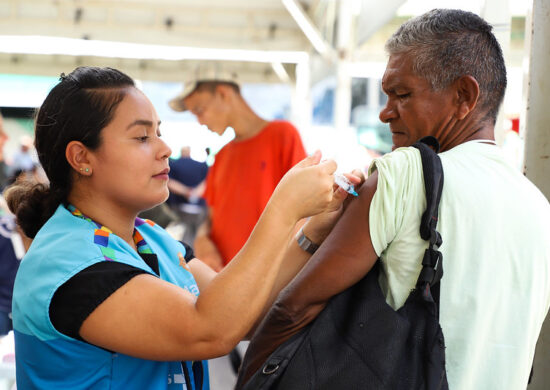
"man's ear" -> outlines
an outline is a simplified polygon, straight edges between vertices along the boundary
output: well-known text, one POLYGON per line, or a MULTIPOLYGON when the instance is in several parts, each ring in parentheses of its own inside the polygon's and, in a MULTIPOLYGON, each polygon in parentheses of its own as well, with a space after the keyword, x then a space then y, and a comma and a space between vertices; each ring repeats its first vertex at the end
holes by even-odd
POLYGON ((227 85, 221 84, 220 84, 216 86, 216 90, 215 91, 222 99, 222 101, 227 101, 231 96, 231 94, 233 91, 231 87, 227 85))
POLYGON ((455 81, 456 93, 456 100, 457 106, 456 115, 457 119, 461 120, 465 118, 469 113, 473 111, 477 104, 480 92, 479 85, 476 79, 469 75, 464 75, 455 81))
POLYGON ((77 173, 82 175, 89 176, 92 170, 90 157, 88 149, 79 141, 72 141, 68 143, 65 152, 66 158, 69 164, 77 173))

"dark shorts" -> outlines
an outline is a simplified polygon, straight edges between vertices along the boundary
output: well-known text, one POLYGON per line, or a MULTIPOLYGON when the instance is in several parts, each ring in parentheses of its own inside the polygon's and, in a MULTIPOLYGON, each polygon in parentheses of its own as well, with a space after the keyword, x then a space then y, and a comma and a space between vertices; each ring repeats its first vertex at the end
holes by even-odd
POLYGON ((7 335, 9 331, 13 329, 13 326, 11 317, 11 313, 3 312, 5 311, 0 311, 0 336, 2 336, 7 335))

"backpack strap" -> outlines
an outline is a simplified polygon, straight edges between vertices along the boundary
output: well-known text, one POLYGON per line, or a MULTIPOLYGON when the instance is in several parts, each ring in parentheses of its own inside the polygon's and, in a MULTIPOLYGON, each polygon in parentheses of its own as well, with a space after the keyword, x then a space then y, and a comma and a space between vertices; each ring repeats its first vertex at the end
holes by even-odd
POLYGON ((422 262, 422 268, 416 286, 421 289, 426 300, 434 300, 437 305, 439 305, 439 282, 443 275, 443 257, 440 251, 438 250, 442 243, 442 237, 436 229, 438 218, 438 211, 443 185, 444 177, 441 161, 437 153, 439 150, 439 143, 435 137, 429 136, 423 138, 416 142, 413 146, 419 149, 422 163, 427 205, 421 219, 420 234, 423 239, 429 241, 429 246, 426 250, 422 262))

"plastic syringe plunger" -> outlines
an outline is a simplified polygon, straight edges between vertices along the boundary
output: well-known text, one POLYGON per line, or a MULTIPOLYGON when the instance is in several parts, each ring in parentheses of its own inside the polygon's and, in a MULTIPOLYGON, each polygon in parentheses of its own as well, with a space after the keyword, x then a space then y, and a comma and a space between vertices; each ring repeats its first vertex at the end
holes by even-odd
POLYGON ((358 194, 355 190, 353 185, 345 176, 338 174, 334 174, 334 179, 336 184, 347 192, 355 196, 358 196, 358 194))

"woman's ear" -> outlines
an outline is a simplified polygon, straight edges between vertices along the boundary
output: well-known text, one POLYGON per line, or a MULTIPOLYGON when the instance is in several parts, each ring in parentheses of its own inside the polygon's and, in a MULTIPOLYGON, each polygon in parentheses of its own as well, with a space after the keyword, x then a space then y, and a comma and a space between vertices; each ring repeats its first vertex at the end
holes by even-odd
POLYGON ((65 153, 66 158, 70 166, 79 174, 85 176, 90 176, 92 173, 91 160, 90 162, 89 150, 79 141, 72 141, 68 143, 65 153))
POLYGON ((457 119, 461 120, 465 118, 469 113, 473 111, 477 104, 480 92, 479 87, 477 80, 473 77, 469 75, 461 76, 461 77, 455 81, 456 89, 456 96, 457 108, 456 115, 457 119))

